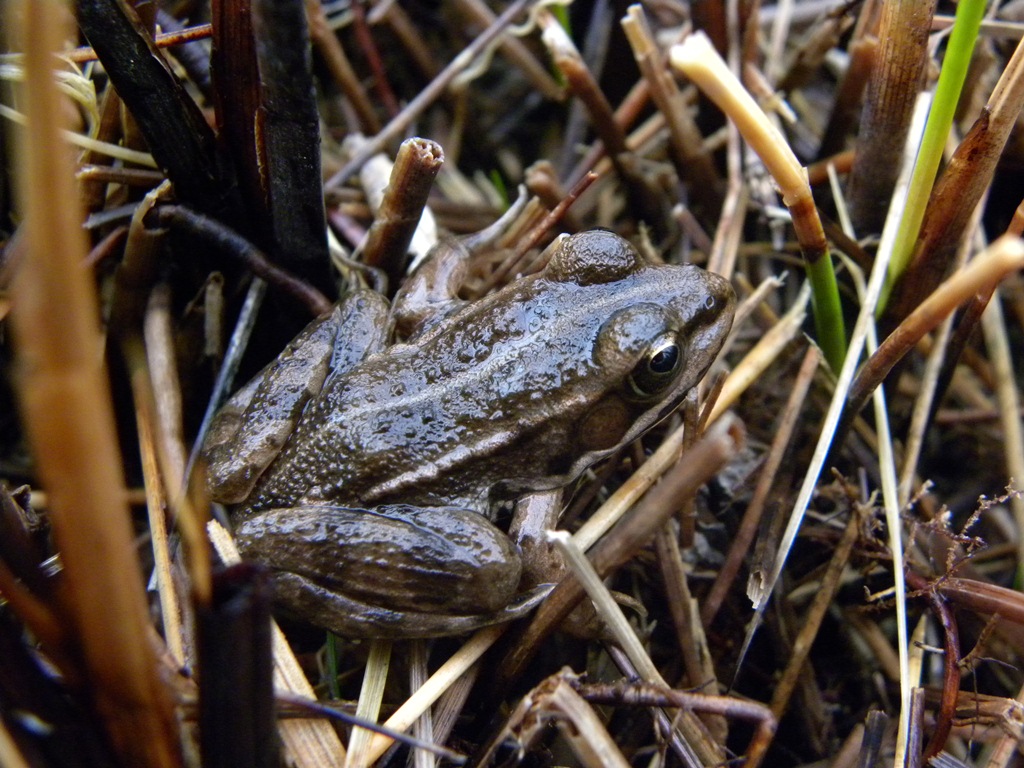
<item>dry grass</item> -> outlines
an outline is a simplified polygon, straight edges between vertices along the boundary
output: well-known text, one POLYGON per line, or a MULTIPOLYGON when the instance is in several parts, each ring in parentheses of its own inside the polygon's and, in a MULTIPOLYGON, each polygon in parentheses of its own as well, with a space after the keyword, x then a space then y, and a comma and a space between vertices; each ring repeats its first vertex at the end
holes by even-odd
MULTIPOLYGON (((532 765, 814 765, 925 765, 1012 766, 1022 745, 1024 502, 1006 488, 1024 480, 1021 396, 1024 304, 1021 186, 1022 23, 1012 16, 986 22, 905 281, 893 287, 874 350, 876 305, 902 206, 901 160, 915 149, 914 106, 944 56, 930 2, 647 3, 618 20, 605 2, 561 8, 467 0, 336 5, 215 0, 209 25, 201 18, 137 17, 117 0, 79 0, 80 31, 97 49, 67 51, 79 40, 58 0, 0 3, 0 147, 9 149, 0 181, 0 585, 0 765, 213 765, 197 731, 221 728, 238 761, 276 764, 269 649, 277 653, 279 736, 293 765, 335 765, 361 766, 405 761, 394 731, 409 731, 481 766, 524 754, 532 765), (554 520, 564 557, 552 592, 527 620, 428 643, 353 643, 292 622, 255 644, 229 630, 265 626, 260 585, 243 569, 222 575, 230 544, 205 540, 208 503, 192 445, 236 369, 253 374, 342 289, 402 281, 407 243, 432 235, 415 221, 424 201, 439 229, 462 236, 487 228, 508 208, 520 184, 523 197, 498 227, 476 237, 464 295, 477 296, 544 265, 557 232, 603 226, 630 238, 657 259, 693 261, 730 276, 741 298, 733 333, 712 373, 675 416, 559 494, 530 500, 531 513, 554 520), (754 134, 729 122, 669 63, 691 44, 702 31, 757 102, 759 132, 789 142, 782 168, 748 150, 754 134), (803 258, 835 260, 841 308, 854 329, 846 362, 811 345, 803 258), (312 701, 386 722, 388 733, 325 723, 312 701), (231 650, 223 667, 193 671, 221 629, 231 650), (574 635, 595 606, 603 631, 574 635), (307 37, 312 37, 313 81, 306 72, 307 37), (144 592, 151 567, 159 595, 144 592)), ((414 749, 417 768, 434 765, 434 753, 414 749)))

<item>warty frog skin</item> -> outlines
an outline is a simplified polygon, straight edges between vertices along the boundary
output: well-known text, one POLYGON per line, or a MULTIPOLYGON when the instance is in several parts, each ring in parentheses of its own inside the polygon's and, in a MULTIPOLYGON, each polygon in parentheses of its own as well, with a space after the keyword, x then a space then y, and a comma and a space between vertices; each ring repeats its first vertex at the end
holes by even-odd
POLYGON ((487 517, 493 502, 569 484, 596 461, 635 439, 674 408, 711 366, 732 324, 735 298, 728 281, 694 266, 650 265, 629 242, 607 231, 589 231, 564 239, 543 271, 470 303, 456 300, 467 256, 457 245, 441 245, 404 287, 392 311, 379 295, 365 290, 349 295, 329 314, 312 322, 286 350, 220 410, 205 445, 212 497, 232 506, 238 544, 244 557, 274 570, 277 601, 289 612, 344 636, 404 638, 453 634, 517 616, 530 606, 517 592, 521 567, 516 547, 487 517), (388 344, 394 323, 414 330, 403 342, 388 344))

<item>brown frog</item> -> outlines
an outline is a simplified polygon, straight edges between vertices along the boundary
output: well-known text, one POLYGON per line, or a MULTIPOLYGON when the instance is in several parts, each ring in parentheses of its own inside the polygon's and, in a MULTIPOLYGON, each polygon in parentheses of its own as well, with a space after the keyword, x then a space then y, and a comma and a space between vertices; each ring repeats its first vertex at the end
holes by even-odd
POLYGON ((673 409, 710 367, 731 326, 735 299, 727 280, 694 266, 651 265, 625 240, 607 231, 589 231, 564 239, 542 273, 517 280, 494 294, 469 303, 456 300, 466 254, 452 247, 438 251, 404 289, 391 313, 384 299, 368 290, 351 294, 331 313, 312 322, 272 364, 232 398, 217 416, 205 445, 212 495, 219 501, 235 505, 236 536, 244 557, 274 569, 277 599, 289 612, 348 637, 423 637, 457 633, 520 615, 530 604, 516 593, 521 568, 517 548, 486 516, 494 501, 567 485, 596 461, 633 440, 673 409), (416 328, 404 342, 387 345, 395 314, 416 328))

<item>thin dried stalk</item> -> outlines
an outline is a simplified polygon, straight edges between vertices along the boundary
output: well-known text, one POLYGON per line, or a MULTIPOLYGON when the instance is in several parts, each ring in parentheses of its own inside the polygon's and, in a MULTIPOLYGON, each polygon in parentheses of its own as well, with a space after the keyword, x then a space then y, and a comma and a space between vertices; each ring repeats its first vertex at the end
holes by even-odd
POLYGON ((842 571, 846 566, 858 537, 861 521, 859 510, 855 509, 851 512, 842 537, 834 551, 827 570, 821 580, 821 586, 817 592, 805 619, 804 624, 794 643, 785 669, 772 696, 771 707, 773 714, 778 721, 786 711, 802 670, 826 613, 841 584, 842 571))
MULTIPOLYGON (((750 201, 750 191, 748 186, 741 181, 738 160, 734 163, 730 160, 729 179, 720 217, 708 259, 707 268, 711 271, 727 276, 733 275, 740 245, 742 241, 746 216, 750 201)), ((727 130, 730 138, 729 155, 738 154, 738 134, 731 123, 727 130)))
POLYGON ((1012 236, 1003 236, 971 261, 965 268, 948 279, 891 333, 864 366, 851 388, 848 399, 847 412, 850 417, 859 412, 868 397, 892 369, 915 344, 961 304, 978 292, 997 284, 1010 274, 1024 267, 1024 241, 1012 236))
POLYGON ((775 731, 777 723, 768 708, 759 703, 723 696, 661 688, 645 683, 626 680, 612 684, 584 684, 574 681, 574 687, 587 701, 613 706, 676 707, 733 718, 757 724, 756 733, 752 736, 744 765, 748 768, 753 768, 760 763, 775 731))
MULTIPOLYGON (((696 602, 689 588, 686 569, 675 532, 670 525, 657 534, 656 551, 678 645, 683 658, 687 679, 692 687, 704 687, 708 690, 717 690, 718 683, 709 653, 709 643, 700 620, 696 602)), ((705 724, 716 740, 724 744, 728 733, 726 723, 718 718, 704 718, 705 724)))
POLYGON ((169 286, 164 282, 154 287, 147 306, 144 324, 144 335, 147 360, 151 373, 160 429, 159 437, 166 443, 162 451, 170 461, 169 488, 180 488, 183 483, 187 460, 183 430, 182 400, 180 382, 176 360, 174 356, 174 331, 171 315, 171 294, 169 286))
MULTIPOLYGON (((471 638, 430 677, 426 683, 404 702, 383 725, 396 731, 405 731, 412 727, 413 723, 460 677, 477 662, 480 658, 505 632, 507 625, 495 625, 480 630, 471 638)), ((367 752, 367 762, 371 763, 381 757, 394 741, 390 737, 376 733, 367 752)))
MULTIPOLYGON (((112 168, 101 165, 85 165, 79 167, 75 177, 82 182, 100 182, 104 184, 117 184, 150 188, 157 186, 164 180, 164 175, 160 172, 141 169, 133 169, 120 167, 112 168)), ((116 93, 112 89, 109 93, 116 93)))
POLYGON ((375 133, 380 130, 380 122, 372 103, 335 34, 328 24, 325 10, 318 0, 306 0, 305 4, 311 40, 319 52, 330 73, 354 109, 362 131, 369 134, 375 133))
MULTIPOLYGON (((845 75, 837 91, 832 113, 824 133, 818 152, 818 158, 825 158, 843 151, 846 134, 855 117, 868 76, 877 57, 877 41, 873 38, 864 38, 852 42, 849 47, 849 64, 845 75)), ((851 168, 855 155, 851 150, 849 154, 851 168)), ((809 169, 814 184, 812 169, 809 169)))
POLYGON ((168 505, 156 456, 156 408, 152 398, 152 392, 144 381, 146 370, 141 360, 143 353, 140 345, 132 344, 130 348, 131 356, 137 358, 128 362, 132 370, 132 381, 144 481, 147 503, 147 509, 154 554, 154 565, 160 601, 160 609, 164 636, 170 654, 177 666, 184 667, 187 662, 182 632, 181 611, 172 576, 169 540, 165 514, 168 505))
POLYGON ((62 45, 66 7, 57 2, 20 3, 15 11, 23 15, 26 86, 24 96, 31 131, 20 137, 19 187, 23 210, 25 255, 15 276, 12 317, 18 341, 21 407, 41 480, 49 495, 52 528, 65 572, 61 604, 79 645, 95 704, 115 748, 127 764, 143 766, 181 765, 179 737, 170 694, 159 674, 140 569, 136 559, 109 390, 99 352, 102 347, 91 275, 82 268, 86 252, 70 154, 58 131, 66 113, 52 81, 50 55, 62 45))
MULTIPOLYGON (((1004 319, 1001 303, 997 293, 995 301, 990 302, 982 317, 982 326, 987 350, 994 369, 1002 432, 1003 448, 1008 476, 1014 479, 1019 489, 1024 483, 1024 437, 1020 415, 1020 399, 1013 367, 1009 338, 1009 332, 1004 319)), ((1018 493, 1009 499, 1018 531, 1024 532, 1024 500, 1018 493)), ((1017 562, 1024 565, 1024 536, 1017 536, 1017 562)))
MULTIPOLYGON (((109 88, 104 92, 100 112, 100 120, 96 128, 94 138, 100 141, 117 144, 121 129, 121 101, 115 89, 109 88)), ((106 184, 102 179, 81 184, 81 194, 85 211, 90 214, 101 209, 105 203, 107 192, 106 184)), ((109 169, 112 164, 112 159, 97 151, 91 150, 84 153, 81 159, 80 167, 90 164, 109 169)), ((159 174, 158 185, 164 175, 159 174)))
POLYGON ((720 210, 723 199, 722 191, 723 183, 715 168, 710 154, 704 146, 700 130, 683 103, 679 88, 668 72, 664 58, 657 46, 641 6, 631 5, 621 23, 629 41, 641 73, 648 85, 652 99, 664 116, 668 127, 672 160, 681 179, 686 180, 693 196, 705 205, 710 217, 720 210))
MULTIPOLYGON (((410 690, 415 690, 422 686, 428 678, 428 649, 426 640, 412 640, 409 645, 408 653, 409 681, 410 690)), ((421 741, 428 743, 435 743, 433 710, 429 708, 414 724, 413 735, 421 741)), ((414 768, 436 768, 436 756, 424 750, 416 750, 413 754, 414 768)))
POLYGON ((369 68, 371 75, 371 86, 374 91, 377 102, 382 104, 387 114, 394 117, 400 110, 398 100, 391 85, 379 48, 374 38, 371 34, 367 23, 365 10, 361 2, 349 5, 354 36, 361 53, 361 57, 369 68))
MULTIPOLYGON (((390 640, 375 640, 371 642, 356 710, 356 717, 372 722, 378 722, 388 670, 390 665, 392 644, 390 640)), ((363 728, 354 728, 350 737, 345 764, 346 768, 364 768, 372 763, 373 759, 369 754, 369 749, 375 733, 363 728)))
POLYGON ((542 38, 556 65, 564 76, 572 92, 585 107, 595 131, 599 136, 622 183, 636 216, 649 224, 661 237, 665 234, 666 212, 661 209, 660 199, 649 186, 639 171, 635 157, 628 147, 624 130, 617 123, 614 112, 607 98, 570 38, 551 14, 546 12, 540 15, 542 38))
MULTIPOLYGON (((364 262, 370 266, 382 268, 387 275, 392 292, 397 288, 405 269, 409 249, 424 212, 431 187, 444 162, 444 152, 436 142, 421 138, 412 138, 402 143, 397 154, 373 224, 368 232, 363 251, 364 262)), ((421 246, 416 252, 421 259, 426 253, 421 246)))
MULTIPOLYGON (((186 43, 210 38, 212 33, 212 24, 199 24, 179 30, 159 33, 154 36, 154 43, 158 49, 172 47, 186 43)), ((90 46, 81 46, 63 56, 70 61, 77 63, 85 63, 97 60, 98 56, 90 46)))
POLYGON ((725 560, 709 592, 701 604, 701 619, 705 627, 710 626, 739 570, 759 528, 762 514, 768 495, 794 431, 801 406, 820 362, 820 350, 812 345, 808 349, 785 407, 752 497, 725 560))
MULTIPOLYGON (((518 68, 537 91, 547 99, 561 101, 564 97, 563 90, 540 62, 518 38, 507 36, 500 41, 498 51, 514 66, 518 68)), ((465 16, 470 21, 487 28, 495 22, 495 14, 480 0, 458 0, 455 4, 457 12, 465 16)))
POLYGON ((330 188, 340 186, 350 179, 369 158, 381 151, 386 144, 401 135, 423 111, 439 97, 457 75, 469 67, 491 42, 504 32, 506 27, 528 6, 528 0, 515 0, 487 29, 480 34, 458 55, 397 115, 379 132, 354 154, 342 169, 337 172, 326 182, 325 187, 330 188))

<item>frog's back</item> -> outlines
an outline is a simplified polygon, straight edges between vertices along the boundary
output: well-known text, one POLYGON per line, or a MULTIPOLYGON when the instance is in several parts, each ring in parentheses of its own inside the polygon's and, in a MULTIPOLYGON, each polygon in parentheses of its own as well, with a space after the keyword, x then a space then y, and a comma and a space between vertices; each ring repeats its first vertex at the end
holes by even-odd
POLYGON ((494 491, 520 492, 557 487, 570 481, 586 466, 644 430, 679 401, 710 365, 731 323, 732 293, 725 281, 693 267, 649 266, 621 239, 607 233, 587 233, 610 238, 612 266, 586 255, 554 261, 544 274, 519 281, 451 316, 413 343, 397 345, 371 357, 346 374, 328 380, 320 397, 310 403, 288 445, 257 488, 252 508, 300 503, 328 503, 365 506, 389 502, 460 505, 483 510, 494 491), (683 357, 663 377, 652 379, 645 366, 669 344, 683 357), (646 383, 637 390, 637 371, 643 369, 646 383))

